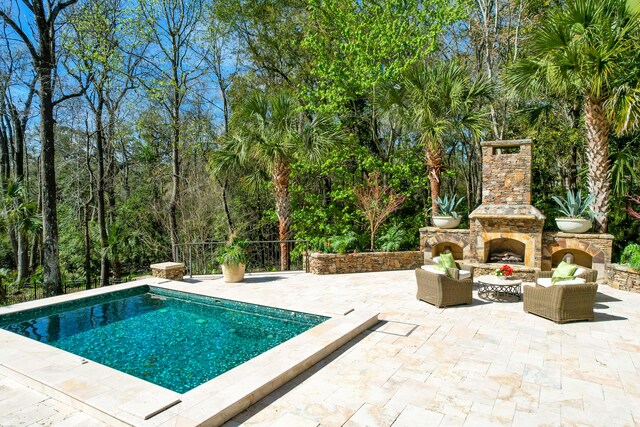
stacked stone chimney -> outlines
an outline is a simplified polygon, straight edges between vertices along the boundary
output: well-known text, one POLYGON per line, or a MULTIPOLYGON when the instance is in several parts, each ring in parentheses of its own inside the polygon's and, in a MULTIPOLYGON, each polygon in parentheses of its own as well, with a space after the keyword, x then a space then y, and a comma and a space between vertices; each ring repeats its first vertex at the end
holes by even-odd
POLYGON ((532 150, 532 140, 514 140, 512 141, 491 141, 482 143, 483 165, 482 172, 483 179, 482 204, 507 204, 514 205, 531 203, 532 150))
POLYGON ((491 256, 497 253, 514 254, 522 259, 522 264, 527 267, 540 267, 542 260, 542 232, 545 216, 531 204, 532 156, 532 140, 513 140, 511 141, 488 141, 482 143, 483 161, 483 178, 482 205, 470 214, 471 244, 471 256, 479 263, 489 262, 491 256))

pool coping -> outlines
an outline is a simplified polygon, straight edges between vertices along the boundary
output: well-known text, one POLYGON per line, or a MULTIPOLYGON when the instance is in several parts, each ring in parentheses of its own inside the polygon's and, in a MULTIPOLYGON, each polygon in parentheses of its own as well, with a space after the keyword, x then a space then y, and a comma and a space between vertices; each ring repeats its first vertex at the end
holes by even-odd
MULTIPOLYGON (((345 307, 336 307, 337 312, 327 312, 326 308, 280 306, 271 304, 268 306, 330 317, 327 321, 271 349, 227 372, 183 394, 177 393, 122 372, 62 350, 4 330, 0 330, 0 371, 9 377, 85 412, 110 425, 201 425, 219 425, 309 368, 368 328, 378 322, 378 312, 370 309, 353 310, 345 307)), ((197 284, 149 278, 128 283, 4 307, 0 307, 0 314, 10 313, 146 285, 178 291, 228 299, 219 290, 203 288, 197 284)), ((232 299, 253 304, 261 304, 250 297, 232 299)))

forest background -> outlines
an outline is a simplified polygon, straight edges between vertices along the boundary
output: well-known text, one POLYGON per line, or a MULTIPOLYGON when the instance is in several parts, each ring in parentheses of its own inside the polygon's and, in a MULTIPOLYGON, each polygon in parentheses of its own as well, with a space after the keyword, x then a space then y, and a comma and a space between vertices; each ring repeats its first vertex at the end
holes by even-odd
POLYGON ((42 281, 48 294, 60 293, 60 278, 116 277, 147 272, 149 264, 174 258, 177 244, 228 240, 232 235, 251 240, 305 240, 321 251, 324 243, 349 236, 354 249, 369 249, 370 231, 357 198, 358 188, 385 185, 405 200, 376 233, 375 249, 417 249, 419 228, 427 225, 437 195, 464 195, 463 218, 481 203, 481 140, 533 138, 534 144, 533 204, 547 214, 546 229, 555 229, 553 197, 570 189, 592 190, 601 184, 598 229, 615 235, 614 260, 628 242, 638 241, 639 224, 628 210, 631 195, 640 194, 638 111, 640 68, 638 27, 623 20, 635 6, 624 1, 466 0, 389 0, 385 1, 303 0, 155 0, 138 2, 126 0, 1 0, 0 19, 0 274, 17 288, 29 281, 42 281), (584 20, 601 24, 595 31, 583 23, 570 26, 567 34, 555 31, 552 24, 560 12, 572 8, 584 20), (584 84, 585 67, 570 70, 580 53, 599 66, 598 89, 584 84), (547 47, 565 42, 564 58, 541 52, 540 39, 547 47), (553 75, 540 71, 555 59, 558 63, 553 75))

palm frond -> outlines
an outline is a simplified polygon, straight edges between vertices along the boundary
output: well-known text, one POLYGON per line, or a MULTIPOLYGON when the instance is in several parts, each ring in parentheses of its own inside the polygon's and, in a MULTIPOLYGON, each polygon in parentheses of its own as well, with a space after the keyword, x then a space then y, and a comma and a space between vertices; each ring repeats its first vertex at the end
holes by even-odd
POLYGON ((623 83, 619 84, 613 93, 612 97, 607 101, 606 106, 609 114, 609 118, 614 125, 616 132, 620 135, 632 132, 640 127, 640 78, 637 78, 637 83, 633 86, 627 83, 623 83))
POLYGON ((634 144, 630 143, 620 150, 611 153, 612 163, 611 167, 612 189, 615 196, 623 196, 628 194, 631 183, 637 179, 638 175, 637 171, 640 166, 640 157, 634 144))
POLYGON ((440 145, 447 135, 458 132, 463 132, 469 135, 478 136, 488 128, 487 112, 482 109, 482 105, 491 100, 494 95, 494 87, 490 80, 483 76, 472 78, 472 73, 464 66, 454 61, 437 61, 430 63, 426 61, 417 64, 413 67, 409 68, 401 84, 404 88, 406 94, 407 104, 410 113, 407 117, 409 127, 420 135, 419 140, 425 145, 434 147, 440 145))
POLYGON ((624 0, 573 0, 551 13, 544 22, 535 29, 531 35, 531 41, 527 47, 530 53, 527 57, 514 62, 508 69, 506 80, 508 84, 514 91, 547 89, 564 94, 572 92, 584 93, 596 99, 606 98, 613 87, 616 77, 627 72, 623 58, 633 46, 633 40, 638 37, 638 16, 632 13, 624 0))

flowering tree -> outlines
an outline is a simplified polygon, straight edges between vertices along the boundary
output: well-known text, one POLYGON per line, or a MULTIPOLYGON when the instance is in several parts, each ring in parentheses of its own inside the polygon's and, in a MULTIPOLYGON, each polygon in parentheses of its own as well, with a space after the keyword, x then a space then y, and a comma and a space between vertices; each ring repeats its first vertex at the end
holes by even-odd
POLYGON ((381 184, 380 179, 380 173, 376 171, 368 177, 365 184, 354 191, 358 201, 358 205, 363 215, 369 221, 370 235, 370 248, 373 252, 374 246, 375 234, 382 223, 395 211, 400 207, 406 198, 406 196, 397 193, 387 184, 381 184))

